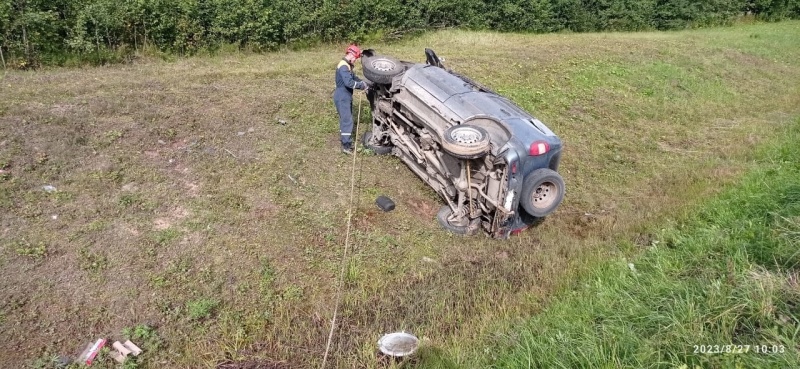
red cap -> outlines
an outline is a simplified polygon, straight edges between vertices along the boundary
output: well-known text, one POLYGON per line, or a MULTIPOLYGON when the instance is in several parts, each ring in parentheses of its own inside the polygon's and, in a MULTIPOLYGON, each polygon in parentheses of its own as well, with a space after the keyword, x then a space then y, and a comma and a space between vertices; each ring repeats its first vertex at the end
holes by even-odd
POLYGON ((346 54, 348 54, 352 53, 355 57, 356 59, 360 58, 362 53, 359 47, 353 44, 352 44, 348 46, 346 50, 346 54))

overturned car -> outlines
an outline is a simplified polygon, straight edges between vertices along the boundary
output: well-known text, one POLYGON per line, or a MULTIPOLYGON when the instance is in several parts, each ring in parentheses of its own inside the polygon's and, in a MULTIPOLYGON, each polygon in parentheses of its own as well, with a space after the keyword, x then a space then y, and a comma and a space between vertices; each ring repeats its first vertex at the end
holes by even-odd
POLYGON ((448 203, 437 213, 437 220, 448 231, 459 234, 473 234, 481 230, 493 237, 503 239, 521 231, 554 211, 562 201, 565 193, 564 181, 557 171, 561 155, 562 141, 544 124, 507 99, 476 82, 445 67, 433 51, 425 49, 426 63, 411 63, 366 50, 362 59, 363 75, 374 84, 367 94, 372 111, 372 125, 362 138, 362 143, 377 154, 394 154, 433 189, 448 203))

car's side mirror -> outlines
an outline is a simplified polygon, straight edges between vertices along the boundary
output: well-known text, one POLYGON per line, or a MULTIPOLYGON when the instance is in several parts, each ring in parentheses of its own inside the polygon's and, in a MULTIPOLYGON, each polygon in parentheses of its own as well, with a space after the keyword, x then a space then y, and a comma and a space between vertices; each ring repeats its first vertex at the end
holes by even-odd
POLYGON ((440 59, 435 53, 432 49, 426 48, 425 51, 426 59, 426 63, 433 66, 439 67, 444 69, 444 67, 440 59))

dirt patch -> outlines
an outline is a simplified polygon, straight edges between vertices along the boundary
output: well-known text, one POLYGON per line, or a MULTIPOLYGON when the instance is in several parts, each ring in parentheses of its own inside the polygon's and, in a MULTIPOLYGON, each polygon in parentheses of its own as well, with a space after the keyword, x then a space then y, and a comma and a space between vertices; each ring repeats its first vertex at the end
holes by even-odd
POLYGON ((154 229, 159 230, 164 230, 171 227, 174 223, 186 218, 191 214, 188 210, 182 207, 178 206, 169 210, 166 216, 158 217, 153 221, 153 225, 154 229))
POLYGON ((381 211, 371 208, 375 204, 370 204, 370 207, 356 212, 354 216, 355 225, 356 229, 369 229, 373 227, 379 220, 380 215, 381 211))
POLYGON ((54 115, 63 116, 73 112, 74 111, 79 108, 78 105, 72 104, 55 104, 51 106, 50 112, 54 115))
POLYGON ((588 212, 586 213, 573 215, 570 219, 569 224, 570 224, 569 228, 571 233, 581 238, 587 238, 597 234, 597 232, 601 232, 604 227, 604 222, 602 222, 603 216, 599 216, 588 212))
POLYGON ((427 219, 433 219, 438 211, 439 205, 429 200, 423 199, 410 199, 407 201, 411 211, 416 215, 422 218, 427 219))
POLYGON ((653 242, 654 242, 656 238, 655 235, 648 233, 637 233, 633 238, 632 242, 637 245, 643 247, 648 247, 653 246, 653 242))
POLYGON ((183 183, 183 184, 187 191, 189 195, 193 196, 193 197, 198 195, 200 186, 195 182, 189 181, 187 181, 183 183))
POLYGON ((159 156, 160 156, 158 152, 153 150, 147 150, 142 153, 146 156, 146 157, 152 160, 155 160, 159 158, 159 156))
POLYGON ((276 215, 280 208, 276 205, 270 201, 262 198, 256 201, 251 208, 251 211, 254 217, 258 219, 268 219, 276 215))

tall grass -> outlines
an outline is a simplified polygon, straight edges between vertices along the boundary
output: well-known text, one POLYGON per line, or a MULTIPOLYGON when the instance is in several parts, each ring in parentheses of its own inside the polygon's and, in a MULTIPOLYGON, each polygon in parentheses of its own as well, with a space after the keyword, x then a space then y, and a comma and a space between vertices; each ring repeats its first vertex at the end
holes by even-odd
POLYGON ((714 199, 685 221, 666 226, 640 256, 596 265, 573 289, 564 292, 543 312, 512 330, 502 342, 511 349, 486 358, 495 368, 658 368, 662 367, 749 368, 800 368, 800 286, 798 282, 800 263, 800 156, 796 146, 800 139, 800 119, 786 130, 783 141, 769 145, 759 153, 757 165, 739 184, 714 199))

